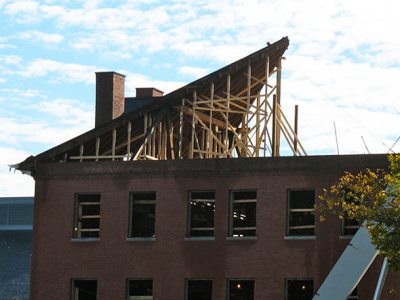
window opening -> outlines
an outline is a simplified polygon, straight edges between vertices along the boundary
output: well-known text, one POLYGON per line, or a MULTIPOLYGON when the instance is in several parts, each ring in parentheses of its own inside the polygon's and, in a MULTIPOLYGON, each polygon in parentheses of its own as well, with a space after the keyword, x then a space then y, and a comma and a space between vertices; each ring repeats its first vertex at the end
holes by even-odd
POLYGON ((128 300, 152 300, 153 298, 153 280, 151 279, 131 279, 129 280, 128 281, 128 300))
POLYGON ((72 282, 72 293, 71 300, 96 300, 97 298, 97 280, 93 279, 73 279, 72 282))
POLYGON ((186 282, 186 300, 211 300, 212 298, 212 280, 204 280, 192 279, 188 279, 186 282))
POLYGON ((286 300, 312 300, 314 294, 313 289, 313 279, 286 279, 286 300))
POLYGON ((231 300, 254 300, 254 294, 255 282, 254 280, 244 279, 237 279, 233 280, 229 280, 228 293, 228 299, 231 300))
POLYGON ((288 216, 287 235, 292 236, 311 236, 315 235, 315 190, 288 190, 288 216))
POLYGON ((131 194, 130 224, 129 233, 129 237, 138 238, 144 238, 155 237, 155 210, 156 192, 135 192, 131 194))
POLYGON ((193 191, 189 193, 189 236, 192 237, 214 237, 214 224, 215 202, 215 191, 193 191))
POLYGON ((353 236, 357 232, 360 227, 360 223, 357 220, 349 218, 350 217, 344 217, 342 221, 342 235, 345 236, 353 236))
POLYGON ((231 191, 231 199, 230 203, 231 207, 230 212, 231 213, 230 220, 230 236, 235 237, 239 237, 256 236, 256 215, 257 193, 256 191, 231 191))
POLYGON ((100 230, 100 194, 76 194, 75 207, 74 238, 99 238, 100 230))

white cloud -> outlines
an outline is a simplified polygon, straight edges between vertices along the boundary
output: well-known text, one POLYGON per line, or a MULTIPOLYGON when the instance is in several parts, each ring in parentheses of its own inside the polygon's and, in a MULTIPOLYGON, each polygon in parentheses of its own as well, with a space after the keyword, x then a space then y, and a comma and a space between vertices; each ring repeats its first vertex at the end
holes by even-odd
POLYGON ((38 3, 34 1, 15 1, 5 6, 5 13, 9 15, 14 16, 17 20, 18 22, 27 23, 31 23, 37 21, 37 15, 39 7, 38 3))
POLYGON ((186 84, 182 82, 170 81, 154 80, 142 74, 135 73, 131 73, 123 70, 118 72, 126 75, 125 93, 127 97, 136 95, 135 87, 154 87, 159 89, 163 91, 165 95, 177 89, 186 84))
POLYGON ((50 101, 41 101, 26 107, 28 109, 36 110, 36 111, 45 113, 52 116, 56 118, 59 125, 64 124, 62 125, 72 126, 89 129, 93 126, 94 122, 94 115, 93 108, 76 100, 70 99, 57 99, 50 101))
POLYGON ((0 197, 9 196, 34 196, 34 183, 33 179, 29 176, 20 174, 19 172, 10 171, 9 165, 12 165, 20 162, 27 158, 30 154, 28 152, 14 148, 4 147, 0 147, 0 182, 2 183, 0 186, 0 197))
POLYGON ((22 59, 22 57, 17 55, 2 55, 4 56, 0 56, 0 63, 3 63, 9 65, 19 65, 21 63, 22 59))
POLYGON ((208 74, 209 72, 210 71, 206 68, 204 68, 185 66, 183 66, 178 69, 179 74, 188 75, 196 78, 196 79, 204 76, 208 74))
POLYGON ((64 39, 63 35, 57 34, 51 34, 39 31, 27 31, 19 34, 18 35, 19 38, 23 39, 27 39, 31 40, 36 43, 53 44, 57 44, 61 43, 64 39))
POLYGON ((41 77, 49 75, 55 75, 57 80, 59 81, 75 83, 82 82, 87 84, 94 83, 94 72, 98 70, 95 66, 84 65, 73 63, 65 63, 57 61, 46 59, 37 59, 32 62, 28 64, 25 68, 15 73, 25 77, 41 77))

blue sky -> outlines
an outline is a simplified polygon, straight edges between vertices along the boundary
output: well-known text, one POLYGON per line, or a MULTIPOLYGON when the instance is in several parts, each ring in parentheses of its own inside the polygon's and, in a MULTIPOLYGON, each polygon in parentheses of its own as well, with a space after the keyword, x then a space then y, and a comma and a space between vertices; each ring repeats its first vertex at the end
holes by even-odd
MULTIPOLYGON (((336 154, 336 148, 333 123, 336 124, 340 153, 387 153, 400 135, 400 94, 398 81, 400 77, 400 33, 399 2, 388 0, 379 5, 375 1, 303 0, 258 1, 254 0, 202 0, 192 1, 186 0, 66 1, 62 0, 24 1, 0 0, 0 196, 14 196, 33 195, 33 180, 26 175, 10 173, 7 166, 39 153, 94 127, 95 71, 117 71, 126 75, 126 96, 133 96, 135 87, 152 86, 169 92, 210 72, 265 46, 267 42, 272 42, 289 35, 290 43, 283 66, 282 103, 288 117, 292 117, 294 104, 300 105, 300 138, 308 154, 336 154)), ((400 141, 391 149, 400 152, 400 141)))

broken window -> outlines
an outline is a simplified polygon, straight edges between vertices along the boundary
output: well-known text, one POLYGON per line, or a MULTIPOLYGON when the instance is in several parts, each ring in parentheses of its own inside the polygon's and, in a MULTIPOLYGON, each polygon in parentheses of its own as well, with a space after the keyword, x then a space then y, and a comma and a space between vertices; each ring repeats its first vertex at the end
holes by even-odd
POLYGON ((288 190, 288 213, 287 236, 311 236, 315 235, 315 210, 314 206, 315 202, 315 190, 288 190))
POLYGON ((127 299, 130 300, 152 300, 153 298, 153 280, 151 279, 129 279, 128 282, 128 295, 127 299))
POLYGON ((97 194, 77 194, 75 198, 75 212, 74 229, 73 238, 99 238, 100 234, 100 194, 96 193, 97 194))
POLYGON ((286 279, 286 300, 312 300, 314 294, 313 289, 313 279, 286 279))
POLYGON ((189 194, 189 237, 214 237, 214 223, 215 201, 215 191, 191 191, 189 194))
POLYGON ((347 300, 357 300, 358 298, 358 294, 357 287, 355 287, 351 294, 347 297, 347 300))
POLYGON ((228 287, 228 300, 254 300, 254 296, 255 282, 254 280, 246 279, 236 279, 234 280, 229 280, 228 287))
POLYGON ((130 216, 129 237, 136 238, 150 238, 155 237, 155 210, 156 192, 135 192, 131 193, 130 208, 130 216))
POLYGON ((233 237, 241 237, 256 236, 256 212, 257 196, 257 192, 253 190, 254 191, 232 191, 230 199, 230 230, 229 235, 233 237))
POLYGON ((71 300, 96 300, 97 298, 97 280, 95 279, 73 279, 72 281, 72 285, 71 300))
POLYGON ((186 300, 211 300, 212 298, 212 280, 204 280, 192 279, 188 279, 186 282, 186 300))

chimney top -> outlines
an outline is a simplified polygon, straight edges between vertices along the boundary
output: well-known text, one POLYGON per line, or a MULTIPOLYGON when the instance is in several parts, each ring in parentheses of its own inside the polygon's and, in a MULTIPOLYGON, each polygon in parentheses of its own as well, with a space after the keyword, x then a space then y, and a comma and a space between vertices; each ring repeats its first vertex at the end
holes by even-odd
POLYGON ((136 98, 155 97, 162 97, 164 92, 156 88, 152 87, 139 87, 141 88, 136 88, 136 98))

